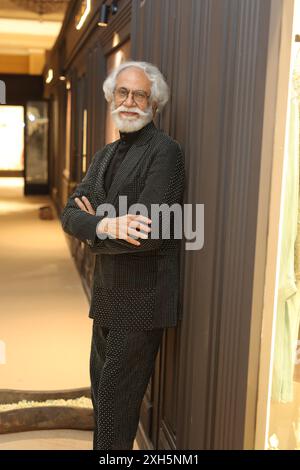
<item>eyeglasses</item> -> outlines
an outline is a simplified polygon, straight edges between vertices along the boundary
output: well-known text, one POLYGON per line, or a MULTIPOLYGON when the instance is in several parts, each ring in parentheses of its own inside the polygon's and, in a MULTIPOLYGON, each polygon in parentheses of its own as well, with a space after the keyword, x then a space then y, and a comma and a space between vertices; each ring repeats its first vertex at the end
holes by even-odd
POLYGON ((116 99, 120 104, 127 100, 128 96, 130 92, 131 91, 133 98, 134 102, 139 105, 143 104, 147 101, 150 96, 145 91, 141 90, 128 90, 128 89, 124 87, 122 87, 115 89, 113 93, 116 99))

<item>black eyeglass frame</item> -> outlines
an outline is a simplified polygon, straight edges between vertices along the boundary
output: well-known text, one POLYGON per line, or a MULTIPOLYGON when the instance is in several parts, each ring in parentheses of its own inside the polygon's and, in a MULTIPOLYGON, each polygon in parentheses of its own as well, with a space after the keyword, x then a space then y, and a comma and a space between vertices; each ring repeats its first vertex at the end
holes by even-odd
POLYGON ((119 102, 121 104, 125 101, 126 101, 130 93, 132 93, 133 98, 134 102, 138 105, 143 103, 138 103, 135 98, 135 93, 141 93, 141 91, 144 95, 146 100, 149 101, 150 96, 151 98, 151 94, 152 93, 148 94, 143 90, 130 90, 125 87, 120 87, 116 89, 114 89, 113 94, 115 97, 116 99, 116 95, 117 91, 121 90, 126 90, 127 94, 125 98, 119 102))

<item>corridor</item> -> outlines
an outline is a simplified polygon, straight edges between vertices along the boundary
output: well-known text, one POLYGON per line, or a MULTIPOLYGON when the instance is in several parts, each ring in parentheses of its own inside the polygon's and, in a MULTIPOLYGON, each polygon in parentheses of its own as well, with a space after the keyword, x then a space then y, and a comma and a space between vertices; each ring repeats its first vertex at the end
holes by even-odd
MULTIPOLYGON (((45 196, 23 196, 23 178, 0 178, 0 253, 1 257, 0 272, 1 305, 0 328, 0 339, 2 346, 2 357, 0 361, 0 389, 47 391, 54 390, 66 390, 89 387, 89 372, 88 368, 91 328, 91 321, 87 318, 88 302, 59 221, 49 197, 45 196), (46 205, 52 205, 55 216, 54 220, 43 220, 39 218, 39 208, 46 205)), ((91 432, 83 431, 61 431, 34 432, 26 433, 0 435, 0 450, 30 446, 30 436, 34 435, 36 448, 49 448, 54 434, 57 448, 67 444, 73 448, 84 449, 91 448, 91 432)))

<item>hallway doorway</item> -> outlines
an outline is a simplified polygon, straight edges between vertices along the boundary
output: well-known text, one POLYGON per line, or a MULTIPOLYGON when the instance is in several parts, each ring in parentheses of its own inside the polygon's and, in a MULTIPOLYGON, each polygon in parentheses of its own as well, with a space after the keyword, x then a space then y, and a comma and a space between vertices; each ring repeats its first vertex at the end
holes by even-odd
POLYGON ((0 106, 0 139, 1 143, 0 154, 0 176, 22 176, 24 169, 24 106, 0 106))

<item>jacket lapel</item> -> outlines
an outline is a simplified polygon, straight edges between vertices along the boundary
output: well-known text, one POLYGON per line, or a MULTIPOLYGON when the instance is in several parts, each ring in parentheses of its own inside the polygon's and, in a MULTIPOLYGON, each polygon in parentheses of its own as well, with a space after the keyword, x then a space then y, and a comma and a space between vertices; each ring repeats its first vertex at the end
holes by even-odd
POLYGON ((134 143, 129 149, 126 154, 124 159, 121 164, 113 180, 108 192, 107 196, 106 201, 113 204, 117 196, 118 192, 122 185, 128 178, 133 172, 135 167, 138 163, 142 157, 147 148, 148 148, 149 144, 142 145, 138 146, 134 143))
POLYGON ((96 185, 97 189, 97 198, 100 205, 104 202, 114 204, 116 198, 119 190, 123 183, 130 175, 148 147, 149 145, 149 141, 158 130, 152 120, 151 122, 144 127, 136 140, 129 149, 114 178, 107 194, 104 188, 104 178, 105 172, 120 142, 120 139, 109 145, 104 155, 100 166, 96 185))
POLYGON ((116 150, 119 143, 119 139, 108 146, 105 151, 103 157, 101 161, 97 178, 95 186, 96 186, 96 197, 99 204, 103 203, 105 200, 107 196, 105 189, 104 182, 104 175, 107 168, 116 150))

